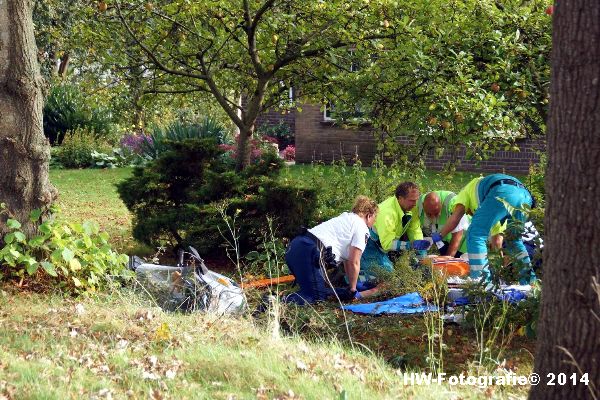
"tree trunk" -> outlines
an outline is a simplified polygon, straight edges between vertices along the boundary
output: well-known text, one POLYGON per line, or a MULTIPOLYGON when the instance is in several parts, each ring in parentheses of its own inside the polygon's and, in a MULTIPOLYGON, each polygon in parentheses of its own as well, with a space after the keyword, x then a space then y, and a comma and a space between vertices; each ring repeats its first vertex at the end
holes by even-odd
POLYGON ((547 205, 545 228, 544 278, 538 340, 535 362, 535 371, 540 377, 540 384, 531 388, 530 399, 600 399, 600 231, 598 224, 600 213, 598 202, 600 195, 600 74, 600 2, 596 0, 563 0, 555 8, 554 19, 550 115, 548 135, 549 164, 546 180, 547 205), (587 374, 589 385, 579 381, 583 374, 587 374), (557 378, 560 373, 566 374, 566 384, 557 378), (557 377, 549 386, 552 375, 557 377))
POLYGON ((34 209, 46 209, 57 196, 57 191, 50 183, 48 177, 48 163, 50 156, 49 144, 43 133, 42 115, 43 99, 43 82, 37 60, 37 48, 35 43, 31 11, 32 7, 32 0, 0 0, 0 202, 5 203, 7 211, 0 216, 0 235, 7 230, 5 222, 8 217, 19 220, 23 225, 23 231, 28 235, 32 235, 36 230, 36 224, 29 221, 29 213, 34 209))
POLYGON ((251 143, 254 133, 254 125, 251 125, 250 128, 244 129, 240 129, 239 137, 236 144, 237 148, 236 151, 237 155, 236 162, 236 171, 241 171, 250 164, 251 160, 252 143, 251 143))
MULTIPOLYGON (((145 134, 145 108, 143 102, 144 89, 143 76, 144 70, 142 67, 135 65, 132 61, 129 70, 131 75, 128 80, 129 84, 129 89, 131 94, 132 118, 133 130, 139 134, 145 134)), ((129 45, 134 46, 134 42, 129 45)))

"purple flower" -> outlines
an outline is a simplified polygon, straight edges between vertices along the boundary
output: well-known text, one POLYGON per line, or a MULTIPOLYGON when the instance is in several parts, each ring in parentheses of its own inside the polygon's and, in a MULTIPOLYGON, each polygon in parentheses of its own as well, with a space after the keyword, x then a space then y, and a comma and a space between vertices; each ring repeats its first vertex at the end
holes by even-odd
POLYGON ((143 134, 138 134, 132 133, 134 134, 127 134, 122 137, 120 141, 120 144, 122 148, 136 154, 142 154, 142 144, 145 142, 152 144, 153 141, 151 136, 143 134))

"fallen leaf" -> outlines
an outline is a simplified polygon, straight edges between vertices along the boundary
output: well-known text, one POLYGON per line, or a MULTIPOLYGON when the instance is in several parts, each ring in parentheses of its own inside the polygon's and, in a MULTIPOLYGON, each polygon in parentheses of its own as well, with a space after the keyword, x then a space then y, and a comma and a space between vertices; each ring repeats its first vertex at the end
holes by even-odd
POLYGON ((301 360, 297 360, 296 363, 296 368, 299 370, 304 371, 308 371, 308 366, 301 360))
POLYGON ((86 310, 85 309, 84 305, 80 303, 79 303, 75 305, 75 310, 76 314, 80 315, 84 314, 86 310))
POLYGON ((155 340, 158 341, 167 341, 171 340, 172 336, 170 329, 167 323, 162 323, 156 331, 155 334, 155 340))
POLYGON ((176 371, 170 369, 165 372, 165 376, 169 379, 174 379, 176 376, 176 371))

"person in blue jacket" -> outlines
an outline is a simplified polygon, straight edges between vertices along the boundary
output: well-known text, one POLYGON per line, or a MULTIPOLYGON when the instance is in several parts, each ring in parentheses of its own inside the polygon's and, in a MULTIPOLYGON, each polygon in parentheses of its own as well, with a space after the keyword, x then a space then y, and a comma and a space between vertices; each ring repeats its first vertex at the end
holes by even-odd
MULTIPOLYGON (((489 272, 487 256, 487 241, 493 226, 503 224, 512 217, 525 222, 526 217, 521 211, 516 210, 511 214, 504 203, 514 208, 533 207, 533 198, 525 186, 516 178, 508 175, 500 174, 493 174, 485 177, 478 177, 469 182, 459 193, 455 198, 453 212, 440 232, 432 236, 433 241, 440 239, 453 230, 465 213, 473 216, 467 235, 467 247, 470 269, 470 278, 489 280, 489 272)), ((520 232, 514 232, 511 240, 507 245, 507 251, 515 257, 523 266, 520 272, 520 284, 526 284, 535 280, 535 275, 531 267, 531 261, 522 240, 520 232)))

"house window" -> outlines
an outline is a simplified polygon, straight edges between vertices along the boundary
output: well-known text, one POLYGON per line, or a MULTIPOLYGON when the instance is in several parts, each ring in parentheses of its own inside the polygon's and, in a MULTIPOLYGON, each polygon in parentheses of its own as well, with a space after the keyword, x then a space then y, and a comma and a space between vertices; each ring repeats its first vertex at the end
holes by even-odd
POLYGON ((334 112, 334 106, 332 102, 328 101, 324 106, 323 113, 323 120, 326 121, 335 121, 335 118, 331 116, 334 112))

